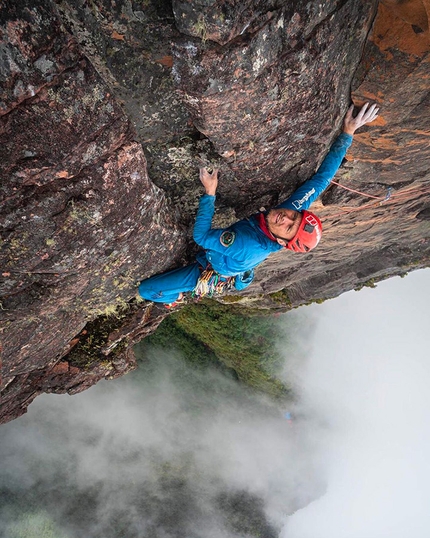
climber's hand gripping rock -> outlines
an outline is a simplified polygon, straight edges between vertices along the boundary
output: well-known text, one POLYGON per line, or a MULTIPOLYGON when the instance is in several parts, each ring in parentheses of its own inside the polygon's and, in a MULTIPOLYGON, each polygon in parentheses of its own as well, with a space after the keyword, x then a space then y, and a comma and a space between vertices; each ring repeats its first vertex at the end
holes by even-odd
POLYGON ((369 103, 365 103, 360 110, 355 118, 353 117, 354 105, 351 105, 348 111, 344 120, 343 127, 343 132, 350 135, 354 135, 355 131, 362 126, 375 120, 377 117, 379 109, 378 109, 376 104, 372 104, 369 108, 369 103))

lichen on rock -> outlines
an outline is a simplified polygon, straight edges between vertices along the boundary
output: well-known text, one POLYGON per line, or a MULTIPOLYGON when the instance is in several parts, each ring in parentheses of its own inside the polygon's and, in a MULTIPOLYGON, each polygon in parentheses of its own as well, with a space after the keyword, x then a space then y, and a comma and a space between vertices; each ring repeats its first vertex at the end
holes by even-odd
POLYGON ((155 330, 167 311, 134 302, 139 280, 190 261, 194 250, 190 233, 201 189, 197 167, 207 164, 221 168, 215 224, 221 227, 281 200, 313 173, 337 134, 351 96, 358 107, 366 100, 374 100, 382 107, 377 122, 358 133, 334 184, 314 206, 323 221, 324 237, 316 251, 300 257, 282 252, 271 257, 257 270, 255 282, 239 296, 225 297, 225 302, 255 308, 289 309, 311 301, 323 300, 380 279, 429 265, 429 191, 430 182, 428 132, 429 102, 429 23, 417 2, 334 1, 327 2, 186 0, 131 2, 127 0, 58 1, 4 1, 0 8, 0 165, 1 185, 0 304, 2 359, 0 421, 10 420, 23 412, 40 392, 79 392, 101 379, 123 374, 136 366, 131 345, 155 330), (344 191, 342 185, 361 192, 344 191), (83 353, 96 342, 90 354, 83 353))

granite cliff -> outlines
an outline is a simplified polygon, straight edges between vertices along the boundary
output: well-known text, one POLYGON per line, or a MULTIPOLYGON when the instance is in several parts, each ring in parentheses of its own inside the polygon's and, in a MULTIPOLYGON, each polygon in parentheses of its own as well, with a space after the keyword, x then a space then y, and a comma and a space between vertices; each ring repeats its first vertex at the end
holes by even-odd
POLYGON ((101 379, 119 376, 136 366, 131 345, 155 330, 167 312, 135 301, 136 285, 141 279, 187 262, 194 252, 190 232, 200 192, 197 169, 203 163, 221 168, 216 224, 224 225, 284 198, 313 173, 336 136, 351 98, 357 106, 370 99, 382 107, 376 123, 359 131, 334 184, 315 205, 326 231, 318 249, 304 257, 278 253, 258 268, 256 282, 240 296, 225 298, 240 305, 284 310, 311 301, 329 298, 384 278, 429 265, 430 209, 429 89, 430 84, 429 0, 383 1, 328 0, 322 3, 284 0, 159 0, 19 0, 5 0, 0 7, 0 119, 1 235, 0 268, 2 366, 0 420, 5 422, 22 414, 37 395, 44 392, 79 392, 101 379))

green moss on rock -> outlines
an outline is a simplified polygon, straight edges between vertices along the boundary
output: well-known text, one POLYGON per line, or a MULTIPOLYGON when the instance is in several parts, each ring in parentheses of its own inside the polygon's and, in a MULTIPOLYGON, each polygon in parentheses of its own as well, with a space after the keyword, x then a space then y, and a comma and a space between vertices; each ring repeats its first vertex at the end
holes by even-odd
POLYGON ((269 293, 269 297, 276 303, 289 306, 292 304, 290 299, 288 293, 287 289, 283 289, 273 293, 269 293))

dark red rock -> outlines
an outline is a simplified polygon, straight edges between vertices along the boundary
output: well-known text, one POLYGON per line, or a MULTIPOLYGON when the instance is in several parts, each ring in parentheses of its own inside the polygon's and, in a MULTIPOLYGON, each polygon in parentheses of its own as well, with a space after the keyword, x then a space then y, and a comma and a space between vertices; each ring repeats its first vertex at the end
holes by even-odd
MULTIPOLYGON (((300 1, 283 3, 260 29, 222 48, 200 40, 184 40, 174 46, 174 75, 197 128, 208 137, 233 173, 235 181, 222 182, 219 189, 224 202, 228 205, 246 207, 247 212, 275 202, 312 174, 315 165, 330 145, 349 103, 349 84, 360 59, 362 49, 374 15, 375 2, 334 2, 312 3, 300 1)), ((224 6, 224 2, 210 2, 213 8, 224 6)), ((242 3, 233 2, 237 10, 242 3)), ((257 9, 259 2, 252 2, 257 9)))
POLYGON ((183 263, 190 258, 189 233, 178 221, 192 223, 200 192, 197 167, 206 162, 221 168, 216 224, 222 226, 284 197, 313 172, 338 131, 349 100, 350 83, 357 106, 369 98, 382 105, 379 120, 359 132, 335 181, 365 194, 352 193, 334 184, 314 207, 323 219, 324 235, 318 249, 303 257, 283 251, 268 259, 256 272, 256 280, 234 303, 284 310, 309 301, 328 298, 386 277, 429 265, 430 158, 428 140, 429 96, 429 35, 427 14, 421 1, 380 3, 370 38, 365 40, 375 14, 375 2, 344 2, 175 1, 173 5, 180 36, 167 2, 151 1, 136 5, 124 0, 105 0, 61 2, 61 12, 48 0, 33 2, 3 2, 0 9, 0 173, 1 177, 0 268, 2 371, 0 422, 17 417, 40 392, 78 393, 98 381, 122 375, 137 365, 131 345, 152 332, 169 312, 163 309, 134 301, 138 280, 183 263), (163 190, 150 181, 141 142, 145 144, 151 176, 163 190), (189 123, 190 114, 201 134, 189 123))
MULTIPOLYGON (((182 33, 199 38, 203 41, 211 40, 223 45, 241 36, 255 33, 270 21, 276 11, 285 6, 286 2, 282 0, 268 0, 250 1, 232 0, 228 1, 222 0, 173 0, 172 4, 177 26, 182 33)), ((313 10, 310 2, 308 9, 313 10)), ((294 9, 291 4, 290 9, 294 9)))
MULTIPOLYGON (((2 396, 3 419, 8 420, 23 409, 41 391, 76 390, 116 371, 124 372, 135 365, 131 355, 114 368, 111 363, 94 367, 92 372, 84 371, 61 374, 51 368, 70 350, 70 343, 89 321, 126 304, 135 294, 139 280, 179 262, 185 243, 176 214, 167 204, 164 195, 148 178, 145 158, 141 145, 135 142, 129 121, 94 68, 78 50, 76 42, 63 28, 50 2, 42 3, 33 9, 25 5, 2 12, 1 36, 8 36, 8 42, 3 41, 2 55, 17 59, 24 53, 28 55, 21 63, 20 79, 33 86, 32 94, 18 97, 12 92, 4 92, 0 132, 1 216, 2 247, 0 253, 2 307, 1 311, 3 355, 2 373, 5 391, 2 396), (52 65, 61 66, 53 77, 41 71, 40 57, 52 59, 52 65), (10 28, 20 28, 19 32, 10 37, 10 28), (38 27, 31 21, 44 19, 38 27), (48 48, 53 42, 56 55, 48 48), (69 50, 75 50, 73 59, 69 50)), ((13 72, 10 83, 14 88, 17 75, 13 72)))
POLYGON ((60 73, 76 64, 80 54, 73 39, 68 34, 61 31, 61 23, 52 7, 51 2, 45 0, 35 3, 30 0, 24 0, 17 2, 6 0, 0 5, 0 24, 1 28, 0 39, 1 46, 0 63, 0 70, 2 83, 0 87, 0 115, 5 114, 20 103, 34 96, 47 84, 51 84, 60 73))

